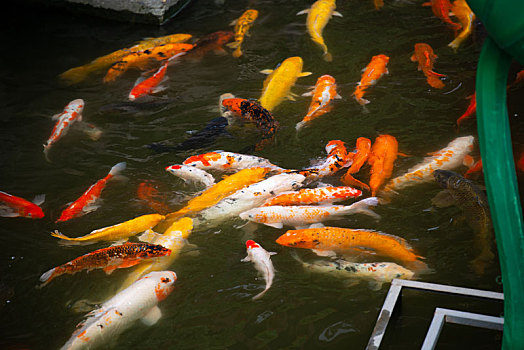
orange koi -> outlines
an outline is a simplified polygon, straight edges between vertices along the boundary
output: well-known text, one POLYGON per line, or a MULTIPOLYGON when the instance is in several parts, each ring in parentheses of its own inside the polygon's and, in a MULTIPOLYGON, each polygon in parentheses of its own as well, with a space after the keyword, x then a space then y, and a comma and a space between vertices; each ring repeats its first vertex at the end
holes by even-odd
POLYGON ((114 246, 97 250, 81 256, 73 260, 52 269, 46 272, 40 277, 40 281, 44 282, 42 286, 46 285, 55 278, 64 274, 73 274, 85 270, 90 271, 97 268, 102 268, 106 274, 111 274, 116 268, 126 268, 136 265, 143 260, 165 256, 170 254, 171 250, 159 245, 144 243, 128 243, 122 245, 114 246))
POLYGON ((316 188, 312 189, 308 188, 299 190, 300 191, 285 192, 266 201, 262 206, 290 206, 299 205, 322 204, 330 204, 337 201, 343 201, 351 198, 355 198, 360 196, 362 192, 360 190, 347 186, 334 187, 330 186, 326 187, 316 188))
POLYGON ((197 41, 194 45, 194 47, 186 57, 187 59, 194 60, 198 60, 202 58, 207 52, 212 51, 218 54, 227 54, 223 47, 226 44, 233 40, 235 34, 230 31, 218 31, 205 36, 197 41))
POLYGON ((44 217, 42 209, 38 206, 43 203, 45 196, 36 196, 34 202, 30 202, 20 197, 15 196, 2 191, 0 191, 0 217, 23 217, 27 218, 38 219, 44 217))
POLYGON ((312 100, 309 106, 307 114, 301 122, 297 123, 296 130, 298 131, 312 120, 322 115, 331 111, 332 107, 330 104, 334 99, 339 99, 342 97, 337 94, 335 78, 329 75, 324 75, 319 77, 313 89, 313 91, 305 93, 301 96, 312 96, 312 100))
POLYGON ((371 140, 363 137, 359 137, 356 141, 356 152, 352 159, 353 163, 352 164, 347 171, 345 175, 341 177, 341 181, 348 186, 357 186, 365 189, 369 191, 370 190, 369 186, 353 177, 352 174, 357 173, 367 160, 371 151, 371 140))
POLYGON ((450 19, 449 14, 452 7, 450 0, 432 0, 423 4, 423 6, 431 6, 433 14, 444 22, 450 25, 450 26, 454 31, 455 33, 462 28, 461 24, 454 22, 450 19))
POLYGON ((476 17, 469 7, 465 0, 457 0, 453 2, 452 10, 455 15, 459 20, 463 29, 455 38, 453 41, 447 45, 452 48, 456 51, 460 45, 472 32, 474 28, 474 22, 476 17))
POLYGON ((443 82, 438 78, 447 76, 433 71, 434 61, 438 56, 434 54, 433 50, 430 45, 423 43, 416 43, 415 46, 415 51, 410 60, 414 62, 418 61, 418 70, 422 70, 426 77, 427 77, 427 81, 430 86, 441 89, 445 86, 443 82))
POLYGON ((62 212, 59 218, 54 222, 63 222, 86 214, 99 208, 95 203, 99 200, 100 196, 108 181, 112 179, 127 167, 125 162, 121 162, 112 167, 107 176, 99 180, 91 186, 75 201, 64 210, 62 212))
POLYGON ((476 91, 474 94, 468 97, 469 100, 470 98, 470 102, 466 110, 463 115, 458 118, 456 122, 457 124, 457 128, 459 129, 462 122, 467 119, 471 117, 472 115, 476 113, 476 91))
POLYGON ((317 166, 307 168, 298 172, 300 174, 304 175, 310 180, 332 175, 341 169, 352 164, 352 157, 349 155, 347 150, 343 141, 337 140, 330 140, 326 146, 325 149, 328 155, 325 161, 321 164, 317 166))
POLYGON ((413 249, 406 240, 400 237, 376 231, 361 229, 355 229, 332 227, 322 227, 320 228, 311 228, 296 230, 289 230, 275 241, 279 244, 290 247, 310 249, 325 251, 333 251, 337 253, 344 254, 352 253, 357 249, 364 249, 372 251, 379 255, 384 256, 407 263, 421 266, 425 264, 417 259, 423 259, 423 257, 416 254, 413 249))
POLYGON ((152 182, 148 181, 140 183, 137 190, 137 197, 143 201, 151 208, 157 212, 163 215, 169 212, 170 208, 165 204, 163 200, 161 201, 157 200, 160 196, 157 189, 152 182))
POLYGON ((231 48, 236 48, 232 55, 237 58, 242 55, 241 46, 245 36, 248 35, 248 31, 258 16, 258 11, 253 9, 248 9, 236 20, 232 21, 230 25, 234 25, 234 37, 235 41, 226 45, 231 48))
POLYGON ((158 86, 161 82, 165 80, 165 74, 167 70, 168 63, 166 61, 153 75, 146 79, 138 80, 136 84, 130 92, 128 97, 130 101, 134 101, 137 98, 162 91, 166 88, 158 86))
POLYGON ((105 83, 112 82, 130 68, 134 67, 141 69, 145 69, 152 60, 162 61, 170 58, 178 53, 190 51, 194 46, 193 44, 179 43, 172 44, 168 44, 157 46, 151 49, 132 53, 124 57, 119 61, 115 63, 110 67, 103 80, 105 83))
POLYGON ((392 174, 394 163, 398 155, 398 143, 395 137, 388 135, 380 135, 376 138, 371 150, 368 160, 368 162, 371 166, 371 176, 369 182, 369 187, 371 188, 372 196, 375 196, 378 190, 383 184, 385 180, 390 178, 392 174))
POLYGON ((464 175, 464 178, 468 178, 468 179, 474 174, 482 171, 483 168, 482 163, 482 159, 479 159, 479 160, 475 162, 473 158, 469 155, 465 155, 467 156, 464 156, 464 165, 468 166, 469 169, 468 169, 464 175))
POLYGON ((369 104, 367 103, 371 102, 363 98, 366 89, 371 86, 375 84, 384 74, 390 74, 386 66, 389 60, 388 56, 382 54, 378 54, 380 55, 373 56, 370 62, 364 70, 360 81, 358 85, 353 94, 357 102, 362 105, 369 104))

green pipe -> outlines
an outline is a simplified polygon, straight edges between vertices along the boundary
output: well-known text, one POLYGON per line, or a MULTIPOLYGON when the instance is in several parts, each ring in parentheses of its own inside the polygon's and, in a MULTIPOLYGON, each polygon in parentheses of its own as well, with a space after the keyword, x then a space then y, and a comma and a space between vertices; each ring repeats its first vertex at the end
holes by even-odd
POLYGON ((504 296, 505 296, 504 311, 503 349, 524 349, 524 241, 523 220, 512 150, 509 122, 506 104, 506 81, 512 57, 502 50, 489 36, 485 42, 478 63, 476 83, 477 101, 477 117, 479 140, 485 180, 501 266, 504 296))

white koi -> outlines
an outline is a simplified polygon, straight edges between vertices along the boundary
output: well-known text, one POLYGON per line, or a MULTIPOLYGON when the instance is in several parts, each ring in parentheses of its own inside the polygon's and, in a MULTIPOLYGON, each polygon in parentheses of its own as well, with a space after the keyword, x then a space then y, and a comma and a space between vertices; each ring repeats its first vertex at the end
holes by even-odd
POLYGON ((223 151, 215 151, 188 157, 182 164, 194 167, 204 170, 207 170, 236 171, 248 168, 261 167, 269 168, 281 172, 283 169, 271 163, 267 159, 255 156, 223 151))
POLYGON ((203 183, 206 189, 210 187, 215 184, 215 180, 213 176, 205 171, 196 167, 182 164, 183 165, 172 165, 165 168, 165 170, 176 176, 181 178, 187 183, 191 182, 194 183, 203 183))
POLYGON ((268 252, 257 243, 252 240, 246 241, 246 246, 247 256, 243 259, 240 260, 243 262, 253 262, 257 270, 263 277, 266 283, 265 289, 261 292, 253 297, 252 300, 256 300, 262 297, 265 293, 271 286, 275 275, 275 270, 271 261, 271 255, 275 255, 275 252, 268 252))

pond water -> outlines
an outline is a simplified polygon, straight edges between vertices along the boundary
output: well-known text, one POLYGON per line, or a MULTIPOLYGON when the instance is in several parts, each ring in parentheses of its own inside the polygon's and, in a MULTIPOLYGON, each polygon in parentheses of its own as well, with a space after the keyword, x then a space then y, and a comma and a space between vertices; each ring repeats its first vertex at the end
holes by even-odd
MULTIPOLYGON (((396 160, 393 176, 401 175, 428 153, 444 147, 457 136, 476 135, 476 124, 470 120, 458 133, 454 122, 465 111, 474 88, 480 38, 468 39, 456 54, 447 46, 454 34, 419 1, 387 1, 382 11, 376 11, 371 0, 338 1, 337 10, 345 16, 332 18, 323 35, 334 58, 331 64, 322 60, 321 51, 306 34, 305 17, 294 15, 312 3, 298 0, 269 1, 227 1, 222 6, 210 1, 194 1, 181 15, 162 27, 106 21, 24 2, 2 12, 3 39, 0 70, 1 165, 0 190, 29 199, 45 193, 44 219, 0 218, 0 347, 8 349, 50 349, 62 347, 86 313, 73 311, 77 300, 102 301, 113 295, 130 271, 122 268, 107 276, 100 270, 61 277, 39 290, 39 276, 48 269, 106 245, 62 246, 49 233, 57 229, 69 236, 81 236, 93 230, 153 212, 136 196, 138 183, 154 180, 175 211, 183 205, 183 199, 199 190, 166 173, 165 166, 180 163, 190 155, 217 149, 238 152, 260 140, 253 128, 237 126, 205 148, 157 154, 146 146, 156 141, 172 145, 181 142, 218 115, 218 97, 227 91, 244 98, 259 98, 265 76, 258 71, 274 67, 289 56, 301 56, 311 76, 300 78, 292 91, 302 95, 323 73, 335 76, 342 99, 336 102, 333 111, 316 120, 297 137, 294 125, 303 118, 311 99, 306 96, 284 102, 273 111, 281 126, 274 142, 255 154, 286 168, 301 168, 324 156, 326 142, 339 138, 352 147, 357 137, 376 138, 380 133, 396 136, 400 151, 411 156, 396 160), (103 72, 94 74, 80 85, 62 86, 56 77, 64 71, 146 38, 186 32, 198 37, 224 29, 248 7, 256 8, 260 14, 243 45, 244 54, 240 59, 211 53, 198 62, 182 62, 169 69, 168 89, 135 109, 127 107, 127 96, 139 73, 132 71, 108 86, 102 83, 103 72), (73 129, 50 152, 51 163, 43 157, 42 146, 54 126, 51 116, 60 112, 67 103, 76 98, 85 99, 84 119, 104 131, 99 141, 93 141, 73 129), (99 210, 61 224, 54 223, 63 208, 120 161, 127 161, 126 180, 112 183, 105 189, 99 210), (389 74, 368 90, 368 114, 351 96, 363 68, 379 53, 390 55, 389 74), (447 75, 444 90, 431 89, 410 58, 416 42, 428 42, 439 56, 434 70, 447 75)), ((274 240, 286 231, 259 225, 253 234, 241 228, 242 220, 233 220, 212 229, 195 231, 188 240, 199 247, 198 254, 182 254, 171 267, 179 275, 174 292, 159 305, 164 316, 151 328, 138 322, 108 345, 116 349, 312 349, 365 348, 388 289, 387 283, 377 290, 364 281, 352 283, 321 274, 309 274, 291 257, 289 248, 279 246, 274 240), (242 263, 246 238, 252 238, 277 255, 271 257, 277 271, 273 287, 258 301, 250 300, 263 286, 252 264, 242 263)), ((470 269, 475 236, 458 207, 434 208, 430 200, 441 190, 434 182, 406 189, 389 204, 377 208, 381 221, 358 215, 327 223, 335 226, 378 230, 406 238, 434 272, 419 277, 426 281, 502 292, 498 260, 479 276, 470 269)), ((413 293, 403 307, 407 313, 392 326, 384 348, 419 348, 436 306, 501 315, 502 304, 475 300, 413 293)), ((439 347, 488 349, 500 347, 501 333, 450 327, 439 347)), ((522 87, 510 90, 508 99, 515 151, 522 152, 522 87)), ((325 180, 338 184, 336 178, 325 180)))

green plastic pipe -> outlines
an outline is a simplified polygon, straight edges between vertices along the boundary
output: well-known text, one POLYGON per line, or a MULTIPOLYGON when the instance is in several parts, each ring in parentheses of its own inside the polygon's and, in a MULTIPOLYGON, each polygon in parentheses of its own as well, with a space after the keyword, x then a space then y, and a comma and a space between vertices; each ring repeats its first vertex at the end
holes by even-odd
POLYGON ((506 82, 512 57, 498 46, 489 36, 485 41, 478 63, 476 83, 477 103, 477 121, 480 147, 488 196, 498 250, 502 275, 504 298, 504 314, 503 349, 524 349, 524 241, 523 220, 512 150, 510 129, 506 103, 506 82))

